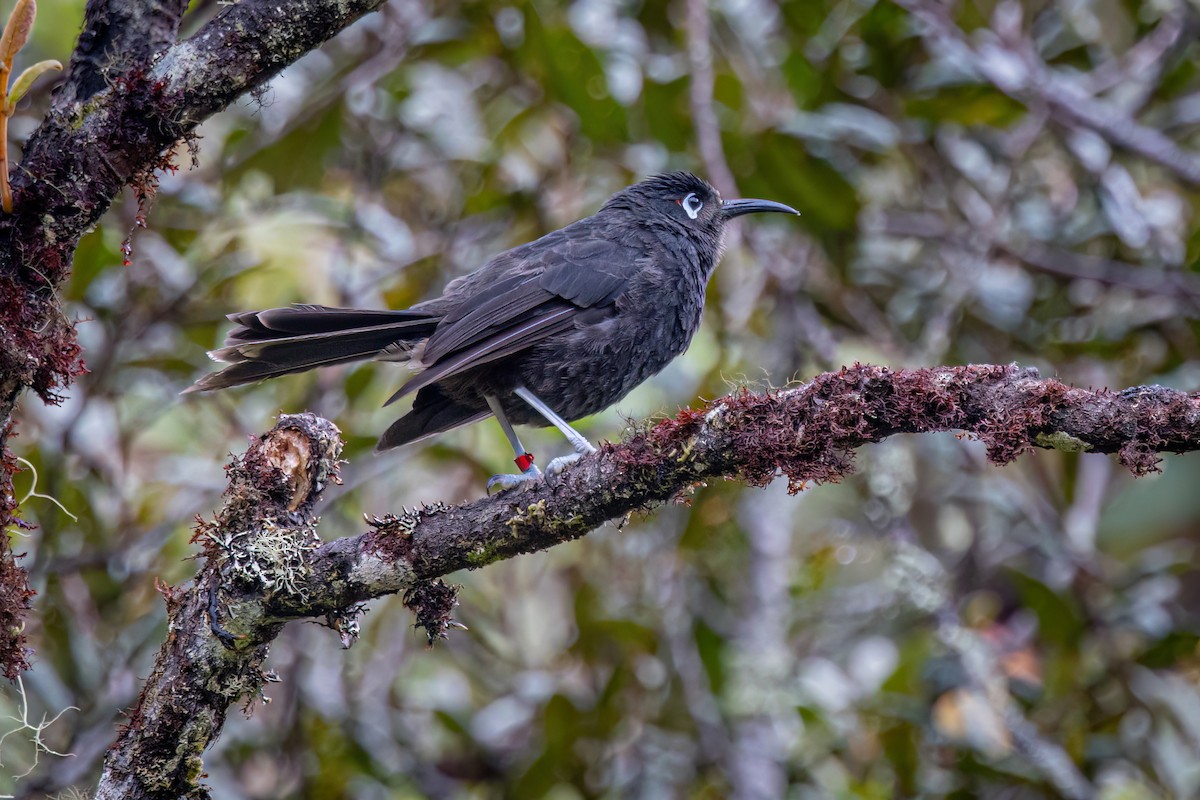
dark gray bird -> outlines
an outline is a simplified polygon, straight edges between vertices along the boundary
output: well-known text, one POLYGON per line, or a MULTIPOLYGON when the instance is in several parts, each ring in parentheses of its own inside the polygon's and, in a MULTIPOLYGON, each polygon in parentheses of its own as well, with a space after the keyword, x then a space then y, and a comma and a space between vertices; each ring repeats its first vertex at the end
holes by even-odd
POLYGON ((721 255, 724 226, 733 218, 754 212, 798 213, 784 204, 762 200, 723 200, 712 186, 692 174, 677 172, 649 178, 612 196, 596 214, 496 256, 475 272, 449 282, 441 296, 404 310, 363 310, 304 305, 228 315, 236 325, 213 358, 231 365, 200 380, 186 391, 216 390, 329 365, 368 359, 404 362, 415 372, 387 403, 416 392, 412 410, 389 427, 378 443, 378 450, 398 447, 495 414, 514 450, 521 475, 495 475, 488 488, 512 486, 541 475, 511 426, 557 426, 573 445, 576 455, 552 461, 551 470, 596 449, 567 423, 610 407, 684 351, 700 324, 706 285, 721 255))

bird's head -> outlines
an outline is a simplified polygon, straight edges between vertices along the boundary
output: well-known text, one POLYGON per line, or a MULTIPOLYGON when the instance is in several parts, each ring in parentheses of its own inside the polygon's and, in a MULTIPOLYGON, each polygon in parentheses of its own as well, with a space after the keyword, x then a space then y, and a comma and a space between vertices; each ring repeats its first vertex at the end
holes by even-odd
POLYGON ((640 211, 649 211, 684 229, 712 235, 718 239, 726 222, 744 214, 767 212, 799 214, 789 206, 774 201, 750 199, 723 200, 717 190, 703 179, 686 172, 674 172, 654 176, 627 188, 610 199, 605 207, 622 207, 640 211))

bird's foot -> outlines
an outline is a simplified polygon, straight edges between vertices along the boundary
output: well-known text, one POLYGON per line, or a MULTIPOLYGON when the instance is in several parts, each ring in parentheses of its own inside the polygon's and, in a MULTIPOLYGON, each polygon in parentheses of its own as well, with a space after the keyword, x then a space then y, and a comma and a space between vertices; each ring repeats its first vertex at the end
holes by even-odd
POLYGON ((579 460, 586 453, 577 452, 555 458, 546 466, 546 479, 549 481, 557 479, 560 474, 569 466, 579 460))
POLYGON ((542 471, 530 461, 528 466, 520 473, 492 475, 487 484, 487 492, 490 496, 493 490, 502 491, 518 487, 542 478, 542 471))

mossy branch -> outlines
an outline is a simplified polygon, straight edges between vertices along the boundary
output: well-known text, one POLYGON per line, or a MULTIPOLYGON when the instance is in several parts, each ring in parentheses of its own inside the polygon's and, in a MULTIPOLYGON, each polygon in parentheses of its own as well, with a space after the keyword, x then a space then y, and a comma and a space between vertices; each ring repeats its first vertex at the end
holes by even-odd
POLYGON ((1200 396, 1154 386, 1112 391, 1074 388, 1015 366, 972 366, 900 371, 858 365, 791 387, 759 393, 742 390, 649 427, 580 461, 552 483, 546 481, 453 507, 438 504, 379 518, 368 517, 369 531, 317 546, 313 506, 325 484, 336 481, 341 444, 337 428, 310 413, 285 417, 231 465, 225 505, 211 521, 199 521, 195 539, 204 544, 206 562, 190 588, 163 588, 171 629, 128 724, 107 757, 97 798, 200 797, 201 755, 223 726, 228 705, 261 693, 266 648, 288 620, 322 618, 348 647, 355 641, 363 600, 399 593, 433 640, 451 628, 457 590, 439 578, 582 537, 607 521, 666 502, 703 480, 734 479, 761 486, 782 475, 796 492, 807 484, 837 481, 854 470, 854 449, 896 434, 944 431, 966 432, 984 442, 993 461, 1002 464, 1037 446, 1115 454, 1137 475, 1157 469, 1158 453, 1200 450, 1200 396))
MULTIPOLYGON (((7 213, 0 216, 0 377, 0 532, 20 525, 10 477, 17 468, 6 448, 14 406, 28 388, 49 404, 59 402, 61 393, 84 368, 72 321, 62 311, 55 292, 67 278, 79 238, 96 223, 127 184, 143 195, 153 192, 155 171, 170 166, 173 148, 208 117, 274 77, 279 71, 379 6, 385 0, 244 0, 224 5, 193 36, 179 42, 178 33, 189 0, 88 0, 79 40, 48 114, 26 143, 20 167, 14 171, 9 189, 6 138, 8 98, 0 92, 0 204, 7 213)), ((0 672, 12 678, 28 666, 23 620, 32 591, 4 536, 0 534, 0 672)), ((20 0, 0 41, 0 86, 8 86, 14 56, 27 38, 35 15, 34 0, 20 0)), ((16 97, 35 77, 58 63, 43 61, 18 78, 9 97, 16 97)))

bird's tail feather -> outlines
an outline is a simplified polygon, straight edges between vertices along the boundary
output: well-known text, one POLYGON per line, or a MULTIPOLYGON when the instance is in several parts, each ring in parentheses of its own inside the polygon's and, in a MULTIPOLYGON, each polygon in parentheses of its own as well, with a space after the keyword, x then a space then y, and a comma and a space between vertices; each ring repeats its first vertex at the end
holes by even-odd
POLYGON ((381 437, 376 447, 377 452, 386 450, 417 442, 435 435, 491 416, 491 411, 485 407, 481 409, 459 404, 445 395, 440 386, 434 385, 420 389, 411 411, 394 422, 381 437))
POLYGON ((312 305, 299 305, 290 307, 232 314, 228 318, 238 325, 228 335, 223 347, 210 353, 212 359, 232 364, 224 370, 205 376, 184 392, 211 391, 254 382, 281 375, 305 371, 318 367, 372 358, 397 342, 417 341, 428 336, 437 324, 438 316, 412 311, 381 311, 335 308, 312 305))

